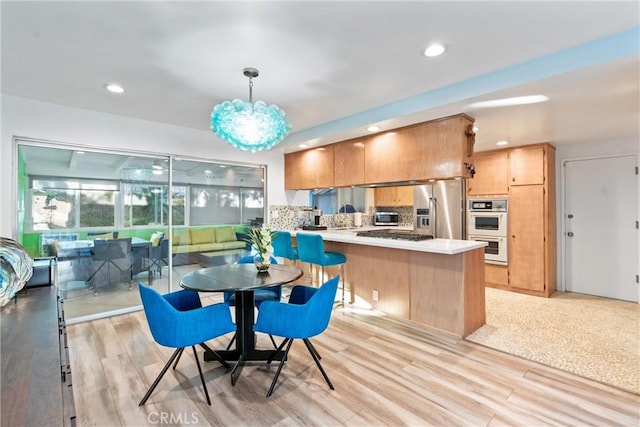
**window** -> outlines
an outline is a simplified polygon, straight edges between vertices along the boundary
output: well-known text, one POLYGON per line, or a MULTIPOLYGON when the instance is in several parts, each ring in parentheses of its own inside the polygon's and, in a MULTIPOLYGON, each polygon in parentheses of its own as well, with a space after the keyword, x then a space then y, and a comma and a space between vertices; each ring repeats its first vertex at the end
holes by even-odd
POLYGON ((264 192, 262 189, 254 188, 246 188, 241 190, 242 198, 243 202, 242 207, 242 223, 251 223, 255 221, 259 223, 264 220, 264 192))
POLYGON ((167 185, 135 184, 124 184, 124 201, 123 199, 124 213, 123 218, 125 227, 145 225, 168 225, 167 199, 167 185))
POLYGON ((190 225, 234 224, 241 222, 240 215, 239 202, 240 188, 234 188, 206 187, 196 186, 191 186, 191 193, 190 225))
POLYGON ((155 228, 169 226, 169 216, 175 226, 217 225, 222 224, 249 224, 264 218, 264 190, 265 166, 238 165, 155 156, 142 156, 106 151, 79 150, 54 144, 18 143, 19 216, 23 234, 34 240, 45 230, 65 230, 69 232, 88 230, 116 230, 126 228, 155 228), (173 185, 169 187, 169 175, 173 185))
POLYGON ((85 227, 115 227, 115 220, 116 196, 118 192, 117 185, 112 182, 73 179, 47 178, 36 177, 31 180, 31 221, 33 230, 74 229, 85 227))

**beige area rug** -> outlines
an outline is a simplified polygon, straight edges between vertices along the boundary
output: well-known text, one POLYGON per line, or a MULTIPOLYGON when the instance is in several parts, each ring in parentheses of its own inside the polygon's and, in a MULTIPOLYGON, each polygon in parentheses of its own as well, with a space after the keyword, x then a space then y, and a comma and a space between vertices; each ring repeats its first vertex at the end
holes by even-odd
POLYGON ((573 293, 557 292, 550 298, 540 298, 486 287, 487 323, 466 338, 470 341, 551 366, 635 393, 640 395, 640 304, 573 293))

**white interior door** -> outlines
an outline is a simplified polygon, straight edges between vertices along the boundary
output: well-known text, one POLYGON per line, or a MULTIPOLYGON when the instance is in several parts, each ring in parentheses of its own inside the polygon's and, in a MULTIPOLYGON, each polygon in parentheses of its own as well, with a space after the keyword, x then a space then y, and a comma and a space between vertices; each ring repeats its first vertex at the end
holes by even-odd
POLYGON ((638 195, 638 180, 635 171, 637 163, 636 156, 617 157, 570 161, 564 162, 565 186, 564 239, 565 247, 565 268, 566 290, 569 291, 637 302, 639 297, 639 285, 635 282, 638 271, 638 232, 636 228, 638 195))

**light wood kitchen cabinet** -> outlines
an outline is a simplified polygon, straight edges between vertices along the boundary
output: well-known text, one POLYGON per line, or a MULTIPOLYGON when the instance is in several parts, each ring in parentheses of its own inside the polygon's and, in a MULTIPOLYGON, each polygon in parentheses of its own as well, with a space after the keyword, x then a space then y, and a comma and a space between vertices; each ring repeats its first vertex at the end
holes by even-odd
POLYGON ((360 185, 364 183, 365 158, 364 153, 364 139, 355 139, 334 144, 334 187, 345 187, 355 185, 360 185))
POLYGON ((388 206, 413 206, 413 186, 400 186, 398 187, 383 187, 375 188, 374 194, 375 196, 375 206, 385 207, 388 206))
POLYGON ((417 125, 370 136, 365 138, 365 183, 379 183, 403 181, 417 178, 411 176, 411 169, 416 157, 414 147, 419 144, 420 136, 420 129, 417 125))
POLYGON ((403 181, 437 179, 470 178, 469 168, 473 151, 474 136, 470 130, 473 125, 474 119, 464 114, 457 115, 392 130, 363 138, 345 141, 306 151, 285 154, 285 189, 294 189, 298 190, 398 182, 403 181), (360 150, 360 143, 364 143, 364 150, 360 150))
POLYGON ((471 156, 473 152, 473 135, 466 135, 474 120, 470 117, 460 113, 458 115, 422 123, 370 136, 365 138, 365 183, 379 183, 414 180, 443 179, 458 177, 469 178, 470 174, 465 164, 471 164, 471 156))
POLYGON ((482 152, 473 155, 473 162, 475 169, 475 176, 471 179, 467 180, 467 196, 506 195, 507 195, 509 187, 508 183, 509 175, 509 153, 505 150, 497 150, 499 151, 482 152))
POLYGON ((527 147, 512 149, 509 154, 510 160, 510 185, 516 186, 519 185, 529 185, 544 184, 545 168, 545 146, 530 146, 527 147))
POLYGON ((485 278, 486 284, 492 287, 500 288, 504 289, 508 288, 509 282, 509 275, 507 266, 498 265, 486 263, 485 266, 485 278))
POLYGON ((538 170, 519 173, 516 177, 517 186, 512 183, 509 188, 508 230, 508 288, 514 291, 548 297, 556 291, 557 251, 556 244, 555 165, 555 148, 548 144, 539 144, 510 150, 513 171, 513 161, 515 152, 516 165, 528 165, 535 169, 542 163, 542 176, 537 176, 538 170), (521 184, 529 181, 533 184, 521 184))
POLYGON ((411 170, 410 175, 416 179, 449 179, 457 177, 467 178, 471 177, 468 167, 472 162, 474 137, 472 133, 467 135, 473 127, 474 119, 464 114, 457 115, 423 123, 419 127, 421 141, 430 143, 412 144, 411 148, 413 161, 409 166, 411 170))
POLYGON ((509 263, 509 287, 541 292, 545 289, 544 276, 544 250, 545 238, 544 215, 544 187, 537 185, 530 186, 513 186, 509 195, 509 239, 508 243, 509 263))
POLYGON ((334 149, 333 145, 330 145, 303 151, 291 153, 285 155, 285 189, 290 190, 298 190, 322 188, 330 188, 334 186, 334 149))

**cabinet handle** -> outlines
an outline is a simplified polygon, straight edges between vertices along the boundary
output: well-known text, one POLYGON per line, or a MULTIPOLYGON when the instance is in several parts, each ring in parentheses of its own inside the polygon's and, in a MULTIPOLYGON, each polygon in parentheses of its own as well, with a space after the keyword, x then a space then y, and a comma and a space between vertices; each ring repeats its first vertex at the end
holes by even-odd
POLYGON ((510 236, 514 239, 517 237, 514 235, 510 236))
POLYGON ((515 177, 512 177, 512 182, 515 182, 516 181, 515 177))

